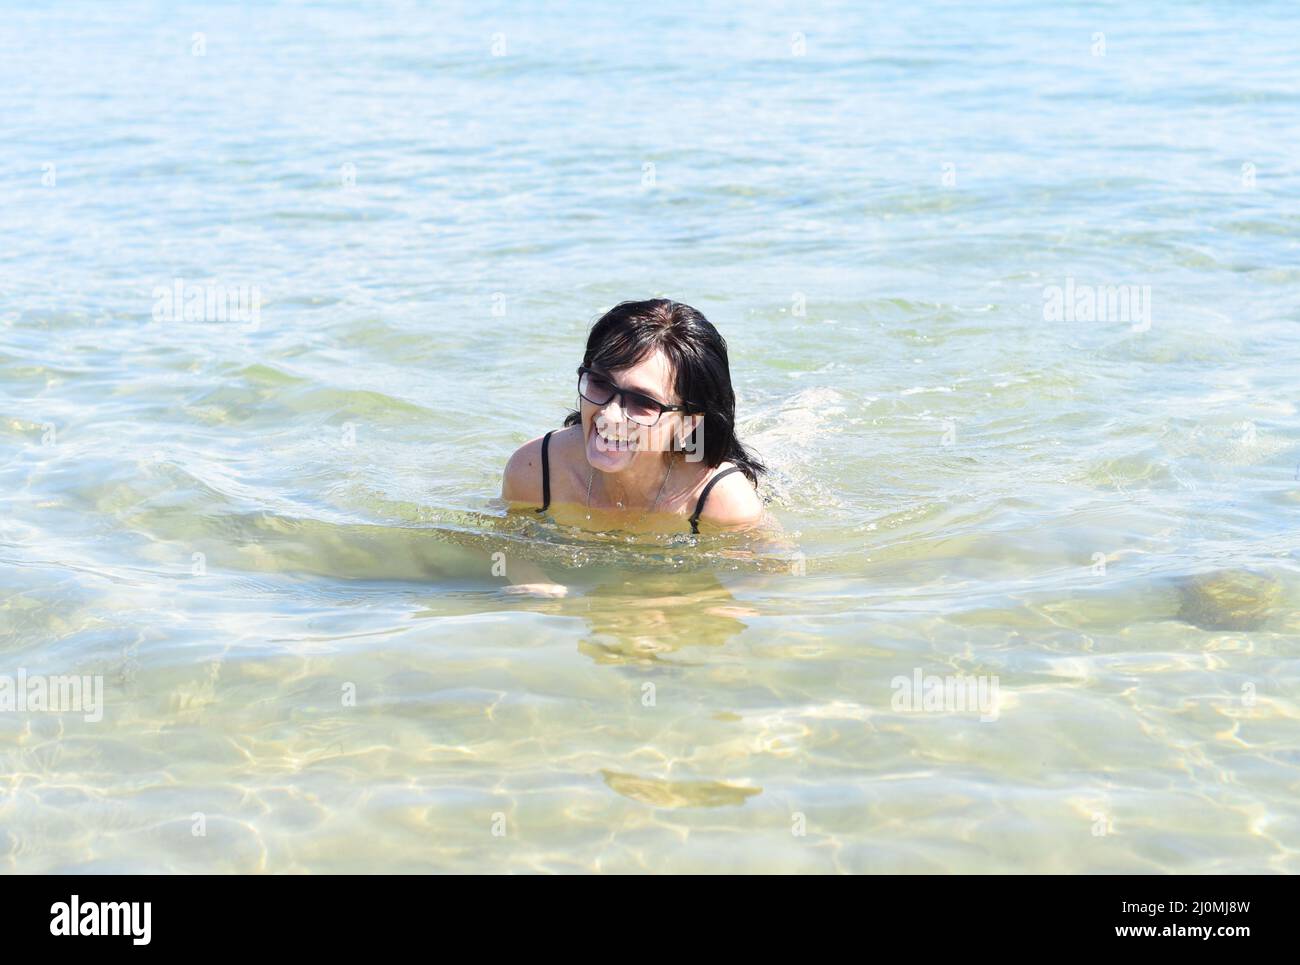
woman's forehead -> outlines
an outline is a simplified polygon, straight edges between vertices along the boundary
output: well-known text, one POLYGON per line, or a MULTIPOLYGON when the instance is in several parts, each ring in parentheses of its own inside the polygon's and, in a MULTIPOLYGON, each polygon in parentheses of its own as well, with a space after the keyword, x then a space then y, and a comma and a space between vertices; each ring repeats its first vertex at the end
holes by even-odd
POLYGON ((645 390, 658 395, 665 396, 671 395, 673 391, 672 369, 667 359, 661 351, 655 349, 633 365, 608 370, 609 374, 619 381, 620 385, 628 388, 645 390))

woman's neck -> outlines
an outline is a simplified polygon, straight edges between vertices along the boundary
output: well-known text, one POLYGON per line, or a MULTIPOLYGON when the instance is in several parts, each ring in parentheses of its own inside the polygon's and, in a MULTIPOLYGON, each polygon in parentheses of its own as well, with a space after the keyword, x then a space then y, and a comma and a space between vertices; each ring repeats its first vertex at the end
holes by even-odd
POLYGON ((649 509, 661 493, 667 493, 665 484, 674 453, 648 452, 639 455, 628 468, 617 473, 606 473, 592 470, 597 478, 592 487, 592 501, 614 508, 633 509, 649 509))

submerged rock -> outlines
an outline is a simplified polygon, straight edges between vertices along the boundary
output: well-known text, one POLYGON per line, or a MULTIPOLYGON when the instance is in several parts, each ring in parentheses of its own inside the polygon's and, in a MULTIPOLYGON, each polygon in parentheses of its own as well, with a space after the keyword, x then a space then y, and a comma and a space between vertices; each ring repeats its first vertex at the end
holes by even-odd
POLYGON ((709 781, 674 781, 604 770, 602 774, 607 785, 616 792, 637 801, 660 808, 737 806, 743 804, 748 797, 762 793, 760 788, 709 781))
POLYGON ((1264 625, 1280 606, 1283 598, 1283 585, 1276 577, 1244 569, 1216 571, 1187 578, 1179 583, 1181 602, 1178 618, 1202 629, 1238 631, 1254 630, 1264 625))

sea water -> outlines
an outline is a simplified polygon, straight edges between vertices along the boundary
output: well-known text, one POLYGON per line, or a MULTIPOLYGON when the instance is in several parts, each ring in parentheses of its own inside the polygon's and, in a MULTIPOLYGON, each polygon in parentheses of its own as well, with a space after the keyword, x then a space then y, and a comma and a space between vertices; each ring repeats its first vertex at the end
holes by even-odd
POLYGON ((47 696, 0 711, 0 868, 9 871, 487 871, 1300 872, 1297 614, 1300 77, 1294 8, 1288 3, 699 5, 655 4, 89 3, 5 6, 0 47, 0 676, 47 696), (567 414, 589 324, 617 301, 659 295, 697 306, 729 340, 741 438, 772 468, 762 485, 779 539, 643 540, 507 515, 497 499, 506 458, 567 414), (507 593, 512 567, 539 567, 565 596, 507 593), (81 705, 67 682, 100 678, 103 713, 81 705))

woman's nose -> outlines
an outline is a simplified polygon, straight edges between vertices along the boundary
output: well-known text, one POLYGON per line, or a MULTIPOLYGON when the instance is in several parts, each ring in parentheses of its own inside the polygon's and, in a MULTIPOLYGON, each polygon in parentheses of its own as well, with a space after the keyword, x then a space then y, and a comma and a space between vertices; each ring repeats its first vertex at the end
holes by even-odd
POLYGON ((624 414, 619 399, 615 396, 605 407, 601 412, 602 417, 608 422, 617 423, 624 421, 624 414))

